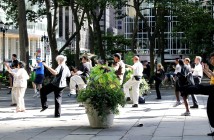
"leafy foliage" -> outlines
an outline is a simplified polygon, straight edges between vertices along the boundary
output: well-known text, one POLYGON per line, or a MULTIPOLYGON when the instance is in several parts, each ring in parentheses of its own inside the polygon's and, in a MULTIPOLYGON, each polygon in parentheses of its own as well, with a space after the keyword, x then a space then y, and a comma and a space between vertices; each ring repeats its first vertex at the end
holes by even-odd
POLYGON ((103 36, 103 40, 106 41, 106 55, 112 55, 112 54, 120 52, 121 54, 121 52, 125 52, 125 48, 126 46, 130 46, 131 45, 131 41, 130 39, 126 39, 123 35, 117 35, 115 36, 111 34, 106 34, 108 35, 103 36))
POLYGON ((126 52, 125 59, 125 63, 131 65, 133 64, 133 58, 135 54, 132 52, 128 52, 127 54, 126 52))
POLYGON ((200 54, 204 52, 205 51, 209 52, 212 49, 213 45, 214 22, 211 12, 202 6, 201 3, 182 3, 178 5, 176 5, 177 7, 175 11, 175 13, 178 17, 178 21, 179 21, 177 26, 174 30, 177 32, 184 32, 185 37, 184 41, 188 43, 190 48, 192 49, 195 54, 200 54))
POLYGON ((113 69, 109 67, 105 68, 104 69, 102 65, 98 65, 93 68, 91 72, 89 80, 90 80, 86 89, 82 90, 78 96, 78 101, 83 102, 90 105, 95 109, 97 110, 99 116, 103 118, 105 118, 108 113, 109 115, 109 111, 115 114, 119 113, 118 107, 119 105, 124 106, 125 104, 125 97, 120 86, 120 83, 113 69))

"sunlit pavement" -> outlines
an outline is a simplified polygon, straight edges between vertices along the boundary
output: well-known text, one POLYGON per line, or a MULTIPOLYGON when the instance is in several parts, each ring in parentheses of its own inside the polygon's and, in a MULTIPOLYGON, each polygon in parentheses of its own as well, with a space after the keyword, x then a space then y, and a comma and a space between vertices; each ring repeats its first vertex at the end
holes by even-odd
MULTIPOLYGON (((199 109, 191 109, 191 116, 180 116, 185 110, 183 105, 174 108, 175 98, 173 89, 162 90, 162 100, 156 100, 155 92, 154 91, 146 97, 146 104, 139 105, 139 108, 131 108, 131 104, 127 104, 124 108, 120 108, 120 114, 115 117, 114 124, 110 129, 92 129, 89 127, 89 123, 83 107, 79 107, 79 103, 77 103, 75 97, 67 97, 68 90, 64 93, 63 97, 62 114, 61 118, 54 118, 54 103, 53 94, 48 95, 49 108, 45 111, 41 113, 40 98, 33 98, 33 90, 28 88, 25 98, 26 107, 27 111, 24 113, 15 113, 15 107, 10 107, 11 99, 11 95, 7 95, 8 90, 0 90, 0 140, 121 140, 194 140, 213 140, 213 137, 206 136, 211 130, 206 113, 206 108, 207 96, 197 96, 200 104, 199 109), (138 124, 143 124, 143 127, 138 127, 138 124)), ((191 98, 190 103, 191 105, 191 98)))

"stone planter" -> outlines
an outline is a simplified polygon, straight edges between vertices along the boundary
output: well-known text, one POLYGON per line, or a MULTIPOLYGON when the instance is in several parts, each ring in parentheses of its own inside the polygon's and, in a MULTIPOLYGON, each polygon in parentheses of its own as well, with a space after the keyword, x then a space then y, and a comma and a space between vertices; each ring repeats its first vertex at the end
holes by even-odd
POLYGON ((108 128, 112 126, 113 125, 114 115, 113 113, 109 113, 105 118, 103 118, 99 116, 98 117, 98 112, 91 106, 89 104, 85 104, 86 111, 89 121, 91 127, 94 128, 108 128))

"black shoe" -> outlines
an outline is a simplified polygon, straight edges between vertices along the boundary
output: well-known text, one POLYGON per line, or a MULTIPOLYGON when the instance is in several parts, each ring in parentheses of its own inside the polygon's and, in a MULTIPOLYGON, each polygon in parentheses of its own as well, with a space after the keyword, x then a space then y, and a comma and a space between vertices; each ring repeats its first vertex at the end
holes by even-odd
POLYGON ((194 105, 189 108, 199 108, 198 105, 194 105))
POLYGON ((129 101, 131 101, 131 99, 132 98, 128 97, 126 99, 127 103, 129 101))
POLYGON ((17 106, 17 104, 15 103, 13 104, 9 105, 11 106, 17 106))
POLYGON ((138 127, 143 127, 143 124, 141 123, 136 126, 138 127))
POLYGON ((210 132, 212 133, 208 133, 207 136, 214 136, 214 132, 210 132))
POLYGON ((41 112, 45 111, 48 107, 44 107, 46 108, 41 108, 43 109, 39 112, 41 112))
POLYGON ((60 115, 56 115, 55 118, 60 118, 60 115))
POLYGON ((160 98, 155 98, 158 100, 162 99, 159 97, 160 98))
POLYGON ((134 108, 138 108, 138 104, 135 104, 131 106, 134 108))

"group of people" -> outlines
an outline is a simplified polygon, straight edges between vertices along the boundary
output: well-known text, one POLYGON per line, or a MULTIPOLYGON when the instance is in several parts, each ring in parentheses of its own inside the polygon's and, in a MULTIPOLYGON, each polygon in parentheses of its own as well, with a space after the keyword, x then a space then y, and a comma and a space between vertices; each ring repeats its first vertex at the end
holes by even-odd
MULTIPOLYGON (((202 60, 200 56, 196 56, 195 61, 195 67, 191 68, 189 63, 190 61, 186 58, 184 63, 182 60, 178 60, 177 66, 177 77, 178 77, 176 81, 176 97, 177 101, 175 105, 176 106, 181 104, 179 97, 179 92, 183 98, 184 103, 186 110, 187 111, 181 115, 188 116, 190 115, 189 105, 188 100, 188 95, 192 95, 193 106, 191 107, 190 108, 197 108, 199 107, 196 96, 194 95, 199 95, 199 94, 203 95, 207 95, 209 96, 207 102, 207 113, 209 121, 211 126, 214 127, 214 94, 212 93, 214 89, 214 72, 210 69, 208 64, 207 63, 203 63, 201 62, 202 60), (210 78, 210 83, 208 84, 201 84, 201 80, 203 76, 203 72, 204 73, 210 78)), ((210 53, 210 63, 213 67, 214 65, 214 53, 210 53)), ((214 132, 208 134, 208 136, 214 136, 214 132)))
MULTIPOLYGON (((37 62, 36 66, 32 67, 36 74, 35 80, 33 82, 33 86, 35 94, 34 96, 40 97, 42 107, 41 112, 45 111, 48 107, 47 99, 47 95, 52 92, 54 92, 55 97, 55 117, 61 117, 61 110, 62 96, 63 90, 67 85, 67 78, 70 78, 70 91, 69 96, 72 94, 77 94, 77 91, 86 88, 88 78, 90 74, 92 67, 91 63, 87 56, 83 56, 81 59, 82 64, 78 68, 73 66, 70 70, 66 64, 67 59, 64 55, 60 55, 55 58, 58 64, 57 69, 53 69, 44 62, 42 62, 40 57, 36 58, 37 62), (42 87, 42 85, 44 79, 45 69, 49 71, 54 77, 53 81, 42 87)), ((182 96, 183 100, 186 110, 182 115, 186 116, 190 115, 190 108, 198 108, 199 106, 196 96, 198 94, 209 95, 207 107, 207 111, 211 126, 214 127, 214 114, 211 112, 214 112, 214 101, 213 103, 214 96, 211 92, 214 87, 214 72, 209 68, 208 64, 202 63, 202 59, 200 56, 196 56, 194 61, 194 65, 195 66, 191 67, 189 58, 181 59, 176 59, 175 62, 176 63, 175 70, 172 76, 175 82, 175 87, 176 103, 174 107, 181 105, 180 96, 182 96), (210 79, 210 86, 201 85, 201 80, 203 76, 204 72, 210 79), (188 95, 191 95, 193 103, 193 106, 189 107, 188 99, 188 95)), ((148 64, 142 65, 138 56, 134 56, 133 59, 134 65, 128 65, 123 62, 119 53, 115 53, 114 56, 114 62, 111 66, 113 67, 123 89, 126 99, 130 98, 133 102, 132 107, 138 107, 139 90, 141 81, 141 79, 145 73, 143 73, 144 69, 148 68, 148 64), (133 76, 129 80, 124 83, 124 76, 126 67, 133 71, 133 76), (132 94, 129 94, 131 90, 132 94)), ((27 86, 27 80, 29 79, 29 75, 25 69, 25 64, 22 62, 17 60, 14 53, 12 57, 13 59, 12 64, 4 63, 7 68, 13 82, 12 89, 12 102, 11 106, 16 106, 16 112, 24 112, 25 110, 24 97, 27 86)), ((159 63, 157 66, 154 77, 150 78, 155 81, 155 87, 157 95, 157 99, 161 99, 161 94, 159 88, 162 81, 165 75, 163 66, 159 63)), ((212 53, 210 57, 210 64, 214 66, 214 53, 212 53)), ((214 132, 208 135, 214 135, 214 132)))

